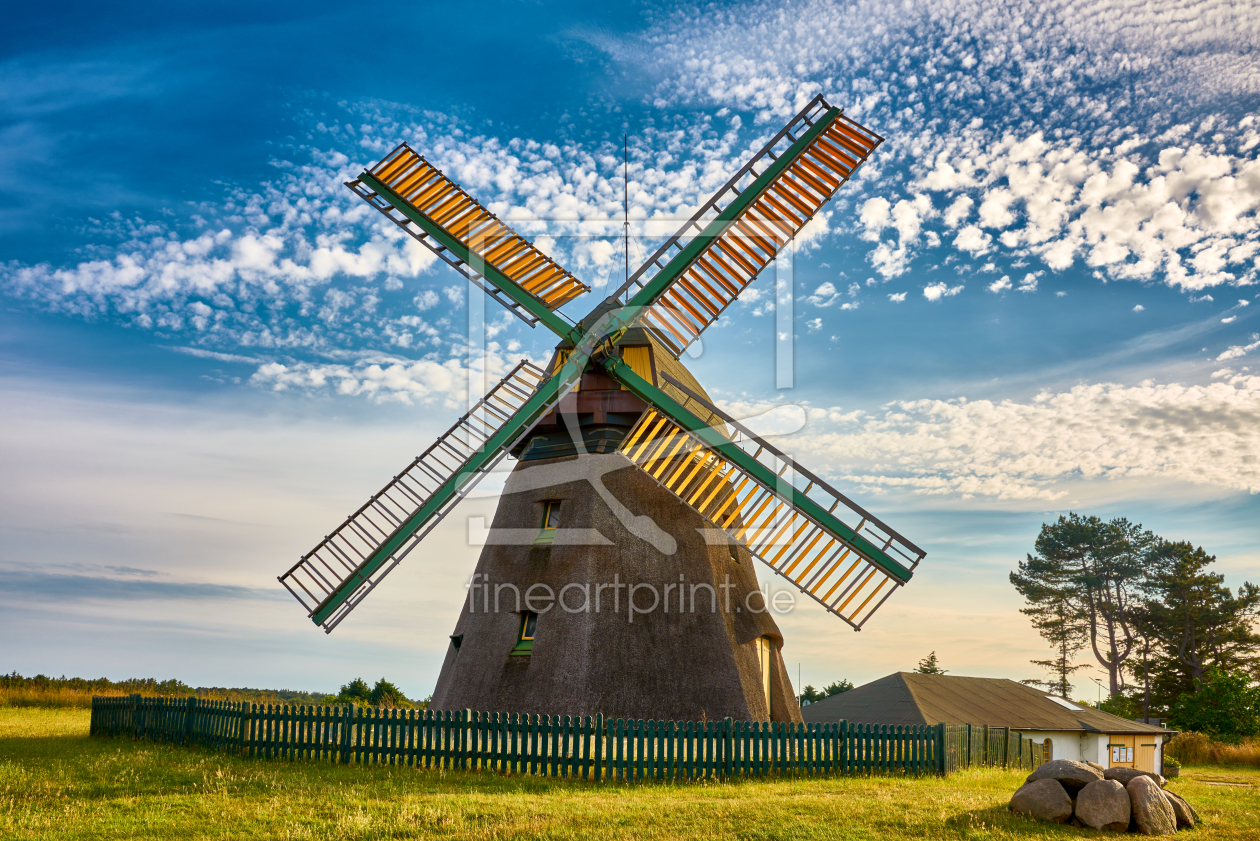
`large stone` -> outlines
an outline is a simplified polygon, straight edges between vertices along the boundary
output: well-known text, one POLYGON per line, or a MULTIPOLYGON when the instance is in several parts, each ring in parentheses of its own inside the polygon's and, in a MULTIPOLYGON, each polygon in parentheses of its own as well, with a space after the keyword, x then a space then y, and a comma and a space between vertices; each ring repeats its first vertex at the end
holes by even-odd
POLYGON ((1079 793, 1075 802, 1075 815, 1083 823, 1097 830, 1126 831, 1130 823, 1131 807, 1129 795, 1124 785, 1114 780, 1102 780, 1089 783, 1079 793))
POLYGON ((1070 792, 1074 793, 1085 787, 1088 783, 1103 779, 1103 774, 1083 762, 1062 759, 1047 761, 1027 777, 1026 783, 1030 783, 1045 779, 1052 779, 1057 781, 1070 792))
POLYGON ((1197 812, 1185 799, 1173 792, 1164 789, 1163 793, 1173 809, 1178 829, 1193 828, 1199 819, 1197 812))
POLYGON ((1072 801, 1063 786, 1056 780, 1047 778, 1030 782, 1021 787, 1013 796, 1009 806, 1014 813, 1030 816, 1036 819, 1065 823, 1071 819, 1073 812, 1072 801))
POLYGON ((1101 764, 1089 761, 1085 761, 1084 765, 1085 764, 1097 770, 1098 772, 1103 773, 1105 769, 1101 764))
POLYGON ((1148 776, 1143 775, 1135 777, 1127 783, 1126 788, 1130 798, 1134 822, 1139 832, 1148 835, 1170 835, 1176 833, 1177 826, 1176 817, 1172 807, 1157 783, 1148 776))
POLYGON ((1161 788, 1165 787, 1166 781, 1164 777, 1153 772, 1141 771, 1133 768, 1117 766, 1105 770, 1103 774, 1104 779, 1118 781, 1123 785, 1127 785, 1129 781, 1138 776, 1147 776, 1154 780, 1161 788))

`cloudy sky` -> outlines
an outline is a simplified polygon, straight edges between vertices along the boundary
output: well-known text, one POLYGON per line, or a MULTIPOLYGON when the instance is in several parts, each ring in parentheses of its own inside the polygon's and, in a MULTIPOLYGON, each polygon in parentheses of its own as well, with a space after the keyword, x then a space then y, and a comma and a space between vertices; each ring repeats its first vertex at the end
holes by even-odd
POLYGON ((793 259, 791 308, 775 311, 774 278, 761 278, 712 330, 688 363, 718 400, 745 416, 785 402, 800 407, 778 442, 928 551, 921 573, 858 634, 808 604, 782 619, 786 660, 814 685, 910 669, 933 648, 953 674, 1038 678, 1028 660, 1046 655, 1006 577, 1046 521, 1068 510, 1132 518, 1166 537, 1203 543, 1231 584, 1260 577, 1260 118, 1260 15, 1245 2, 1037 2, 648 4, 498 3, 476 14, 404 4, 359 10, 311 1, 267 4, 27 4, 0 31, 0 492, 0 670, 333 691, 352 677, 388 677, 414 696, 429 695, 477 553, 468 524, 494 513, 496 479, 463 505, 330 637, 315 629, 274 579, 447 427, 467 403, 469 387, 522 358, 544 359, 555 338, 468 294, 467 282, 381 220, 340 184, 405 139, 602 294, 625 272, 619 242, 622 134, 628 133, 633 264, 817 92, 887 139, 813 226, 793 259), (776 378, 775 321, 795 334, 792 388, 776 378), (469 348, 469 324, 488 335, 484 354, 469 348))

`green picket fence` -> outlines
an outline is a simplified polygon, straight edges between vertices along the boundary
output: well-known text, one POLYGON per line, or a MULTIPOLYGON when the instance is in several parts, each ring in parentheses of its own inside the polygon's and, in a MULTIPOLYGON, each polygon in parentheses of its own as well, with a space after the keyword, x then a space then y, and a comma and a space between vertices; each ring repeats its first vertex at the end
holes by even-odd
POLYGON ((943 774, 974 765, 1033 768, 1041 764, 1042 747, 1007 728, 960 726, 884 726, 847 722, 803 724, 735 721, 682 722, 454 711, 388 710, 350 706, 266 705, 178 698, 148 698, 133 696, 93 698, 91 734, 202 746, 260 758, 474 770, 600 780, 691 779, 800 774, 943 774))

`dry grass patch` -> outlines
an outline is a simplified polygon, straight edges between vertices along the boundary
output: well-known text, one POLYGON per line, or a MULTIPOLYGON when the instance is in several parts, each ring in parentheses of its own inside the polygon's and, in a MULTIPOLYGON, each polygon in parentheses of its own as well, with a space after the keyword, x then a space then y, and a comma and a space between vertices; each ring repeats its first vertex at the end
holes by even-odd
POLYGON ((1236 744, 1214 741, 1201 733, 1188 731, 1180 733, 1169 742, 1166 751, 1184 764, 1195 765, 1247 765, 1260 767, 1260 739, 1254 738, 1245 739, 1236 744))

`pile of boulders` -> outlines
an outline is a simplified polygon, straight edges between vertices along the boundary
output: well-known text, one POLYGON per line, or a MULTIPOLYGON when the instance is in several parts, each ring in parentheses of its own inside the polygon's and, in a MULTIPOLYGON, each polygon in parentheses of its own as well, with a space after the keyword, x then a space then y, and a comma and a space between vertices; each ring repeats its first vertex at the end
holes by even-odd
POLYGON ((1038 819, 1089 827, 1097 830, 1128 831, 1151 835, 1171 835, 1179 829, 1192 828, 1199 819, 1196 811, 1180 796, 1164 789, 1166 780, 1158 774, 1122 767, 1104 768, 1098 764, 1066 760, 1051 760, 1034 771, 1011 799, 1011 811, 1038 819))

